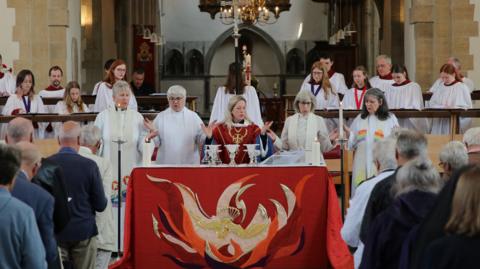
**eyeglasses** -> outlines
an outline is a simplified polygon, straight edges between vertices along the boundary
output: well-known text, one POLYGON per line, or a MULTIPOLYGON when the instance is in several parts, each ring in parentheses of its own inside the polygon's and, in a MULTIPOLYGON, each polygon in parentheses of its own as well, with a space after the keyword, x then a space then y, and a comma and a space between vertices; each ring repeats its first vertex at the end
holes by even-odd
POLYGON ((174 101, 180 101, 184 98, 182 97, 168 97, 168 100, 173 102, 174 101))
POLYGON ((309 102, 300 102, 300 104, 306 105, 310 105, 313 103, 309 102))

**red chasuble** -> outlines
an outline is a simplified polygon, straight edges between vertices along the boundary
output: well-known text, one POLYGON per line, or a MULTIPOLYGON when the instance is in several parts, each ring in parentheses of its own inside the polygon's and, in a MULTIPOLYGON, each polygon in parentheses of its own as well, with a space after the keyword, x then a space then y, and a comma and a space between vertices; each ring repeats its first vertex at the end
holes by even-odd
POLYGON ((223 124, 216 127, 213 131, 213 137, 217 144, 221 145, 220 149, 221 151, 219 155, 222 162, 226 164, 230 163, 229 153, 225 146, 229 144, 238 144, 240 145, 235 157, 235 161, 237 164, 246 163, 246 164, 250 162, 247 151, 245 152, 246 148, 243 144, 255 144, 257 136, 261 133, 261 129, 255 124, 251 124, 245 127, 233 127, 229 130, 226 125, 223 124))

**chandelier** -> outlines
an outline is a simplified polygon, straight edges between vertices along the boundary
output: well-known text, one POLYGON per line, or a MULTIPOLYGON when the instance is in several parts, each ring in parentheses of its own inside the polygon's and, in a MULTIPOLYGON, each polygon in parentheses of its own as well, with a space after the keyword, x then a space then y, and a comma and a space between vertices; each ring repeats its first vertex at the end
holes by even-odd
POLYGON ((223 1, 201 0, 199 7, 201 11, 210 13, 212 19, 215 18, 216 13, 220 13, 219 15, 220 21, 224 24, 233 24, 235 20, 235 13, 237 13, 239 22, 246 24, 272 24, 276 22, 281 12, 289 10, 291 5, 289 0, 243 0, 223 1), (235 6, 237 10, 234 12, 235 6))

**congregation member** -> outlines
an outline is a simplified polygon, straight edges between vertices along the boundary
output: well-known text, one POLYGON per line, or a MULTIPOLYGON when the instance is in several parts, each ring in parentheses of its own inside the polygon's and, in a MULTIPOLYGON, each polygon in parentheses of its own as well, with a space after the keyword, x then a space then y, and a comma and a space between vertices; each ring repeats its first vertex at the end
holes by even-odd
POLYGON ((380 89, 374 88, 367 90, 365 95, 361 113, 354 119, 349 129, 347 128, 349 134, 348 141, 348 148, 355 151, 353 163, 352 178, 352 194, 354 194, 355 188, 364 180, 376 174, 376 170, 372 155, 374 142, 389 136, 392 132, 394 127, 398 127, 398 121, 394 114, 390 113, 384 94, 380 89))
POLYGON ((68 224, 61 232, 57 234, 58 245, 60 245, 62 261, 68 264, 73 264, 74 268, 81 269, 94 268, 95 264, 97 251, 96 236, 98 233, 95 217, 95 212, 101 212, 105 210, 107 203, 99 169, 95 162, 78 154, 81 128, 78 123, 71 121, 67 121, 63 125, 58 138, 61 147, 58 153, 55 154, 48 158, 59 164, 65 172, 68 171, 68 177, 65 178, 69 196, 69 206, 72 216, 68 224))
POLYGON ((478 251, 480 248, 480 224, 479 220, 480 212, 480 182, 477 177, 480 173, 480 165, 474 165, 465 170, 460 176, 453 197, 451 207, 451 212, 445 227, 447 235, 430 243, 426 250, 422 264, 422 268, 431 269, 464 268, 478 268, 478 251))
POLYGON ((248 104, 247 113, 252 121, 254 123, 259 126, 263 126, 263 121, 260 109, 260 105, 256 89, 252 86, 246 85, 243 75, 240 84, 241 90, 236 89, 236 64, 232 62, 229 66, 228 71, 227 80, 224 86, 219 87, 216 94, 213 105, 210 117, 209 123, 217 122, 218 123, 224 121, 227 110, 228 105, 230 100, 232 96, 240 95, 245 99, 248 104))
POLYGON ((234 160, 236 164, 242 164, 249 163, 250 159, 246 151, 245 144, 259 144, 261 155, 260 153, 259 159, 264 159, 270 156, 273 152, 273 145, 271 140, 266 131, 271 127, 272 122, 268 122, 260 128, 260 127, 250 120, 247 110, 247 100, 242 96, 236 95, 231 97, 228 105, 228 109, 225 115, 225 120, 214 127, 211 125, 203 128, 207 138, 206 144, 210 144, 213 143, 221 145, 220 150, 220 160, 225 164, 229 164, 230 162, 229 152, 225 146, 231 144, 237 144, 239 147, 236 153, 234 160))
POLYGON ((366 180, 358 186, 354 195, 349 202, 350 206, 347 212, 343 226, 341 230, 341 235, 345 242, 351 247, 356 249, 354 256, 354 264, 355 268, 359 267, 363 253, 364 244, 360 239, 360 232, 362 221, 369 198, 372 191, 376 184, 380 182, 394 173, 397 167, 397 163, 395 157, 395 139, 389 137, 374 143, 373 157, 378 173, 373 177, 366 180))
POLYGON ((442 179, 447 180, 452 176, 453 172, 468 164, 468 154, 466 146, 462 142, 458 141, 451 141, 443 146, 440 152, 439 156, 440 166, 443 170, 443 174, 442 179))
MULTIPOLYGON (((107 77, 109 73, 109 70, 112 64, 115 60, 116 59, 108 59, 104 64, 103 71, 104 69, 104 76, 107 77)), ((92 93, 92 95, 97 95, 100 86, 103 82, 103 80, 102 80, 98 82, 97 82, 94 87, 92 93)))
POLYGON ((107 202, 107 206, 103 212, 97 212, 95 217, 98 230, 97 241, 97 252, 95 266, 96 269, 107 269, 108 267, 112 252, 116 251, 115 246, 115 242, 117 234, 117 229, 114 220, 114 213, 112 208, 111 199, 113 176, 111 165, 108 159, 96 155, 96 154, 101 144, 101 133, 97 126, 84 126, 81 131, 80 138, 80 143, 79 154, 82 156, 95 161, 99 169, 107 202))
POLYGON ((46 269, 47 267, 45 250, 40 235, 32 208, 11 195, 10 191, 13 189, 16 177, 21 165, 21 151, 11 146, 0 144, 0 228, 0 258, 0 268, 17 268, 40 269, 46 269))
MULTIPOLYGON (((24 69, 19 72, 16 79, 16 90, 15 94, 10 95, 3 109, 3 115, 15 115, 20 114, 41 113, 45 113, 45 108, 43 104, 42 100, 39 96, 35 94, 34 88, 35 84, 35 79, 33 73, 29 70, 24 69)), ((35 130, 34 134, 35 138, 44 138, 45 124, 43 123, 35 123, 34 126, 35 130)))
MULTIPOLYGON (((470 168, 467 166, 461 168, 453 173, 438 196, 437 202, 427 217, 422 223, 418 229, 416 236, 411 245, 410 256, 408 267, 414 269, 424 268, 421 262, 425 255, 425 251, 428 245, 435 240, 445 236, 446 235, 445 228, 452 210, 452 202, 458 181, 461 175, 470 168)), ((473 165, 480 165, 480 159, 477 152, 470 153, 470 149, 480 149, 480 127, 476 127, 468 130, 465 134, 463 142, 465 143, 469 152, 469 163, 473 165)))
POLYGON ((384 91, 386 87, 395 83, 393 79, 391 70, 392 68, 392 61, 390 57, 386 55, 380 55, 376 57, 376 67, 377 75, 371 78, 370 79, 370 83, 373 88, 377 88, 383 91, 384 91))
POLYGON ((5 96, 9 96, 14 94, 16 86, 15 85, 15 77, 12 73, 12 70, 8 68, 7 67, 3 62, 1 54, 0 55, 0 97, 5 96))
MULTIPOLYGON (((368 232, 375 218, 391 205, 394 199, 392 193, 392 189, 396 182, 397 169, 394 173, 383 180, 377 183, 371 192, 363 218, 360 233, 360 239, 363 243, 367 240, 368 232)), ((397 135, 395 153, 398 167, 402 167, 407 162, 421 156, 427 156, 427 140, 424 134, 408 129, 402 129, 395 133, 396 137, 397 135)))
POLYGON ((316 98, 309 91, 300 91, 296 97, 293 104, 296 113, 286 119, 281 135, 281 139, 275 136, 274 144, 277 150, 300 150, 311 151, 313 142, 316 138, 320 143, 322 152, 327 152, 333 149, 332 141, 334 141, 338 136, 338 132, 329 133, 323 117, 315 115, 314 112, 316 104, 316 98))
MULTIPOLYGON (((348 88, 346 85, 344 75, 335 71, 333 67, 334 63, 333 58, 329 55, 320 55, 318 62, 319 61, 322 66, 326 69, 326 73, 328 76, 329 81, 334 91, 340 94, 344 95, 348 92, 348 88)), ((312 80, 312 76, 310 73, 305 79, 302 84, 302 88, 312 80)))
POLYGON ((173 85, 167 91, 167 98, 169 103, 169 107, 157 115, 149 129, 153 130, 147 137, 148 140, 154 138, 155 143, 159 148, 157 154, 156 163, 161 164, 200 164, 200 154, 201 148, 205 140, 205 135, 202 128, 203 123, 198 114, 185 107, 186 95, 187 97, 186 89, 178 85, 173 85))
POLYGON ((57 244, 54 235, 53 210, 54 210, 54 198, 48 192, 30 181, 35 176, 41 165, 41 155, 37 147, 29 142, 20 142, 15 145, 21 150, 21 165, 20 170, 15 180, 15 184, 11 193, 13 197, 17 198, 32 208, 34 212, 36 221, 46 253, 46 260, 48 264, 48 268, 60 268, 60 260, 58 255, 57 244))
MULTIPOLYGON (((74 113, 84 113, 89 112, 88 106, 84 103, 81 96, 81 92, 79 83, 75 81, 70 81, 66 86, 62 101, 59 101, 55 107, 54 112, 60 115, 68 115, 74 113)), ((55 133, 58 133, 58 131, 61 127, 61 123, 59 122, 54 124, 55 133)))
MULTIPOLYGON (((454 67, 456 72, 463 83, 469 88, 470 92, 470 93, 474 91, 475 90, 474 83, 472 80, 464 76, 461 71, 461 61, 457 58, 452 56, 448 58, 446 64, 450 64, 454 67)), ((429 90, 429 92, 434 92, 443 82, 440 76, 434 83, 432 86, 429 90)))
MULTIPOLYGON (((126 80, 125 76, 127 71, 126 63, 122 60, 115 60, 111 65, 107 75, 103 82, 99 86, 95 101, 94 110, 96 112, 101 112, 106 109, 115 107, 117 105, 113 102, 112 95, 112 89, 114 84, 119 81, 124 81, 126 80)), ((136 97, 132 95, 129 99, 128 107, 133 110, 137 110, 137 103, 135 98, 136 97)))
MULTIPOLYGON (((392 68, 392 75, 394 82, 392 85, 388 85, 385 89, 385 97, 390 109, 407 109, 422 110, 424 107, 423 97, 421 89, 418 83, 410 81, 406 67, 401 65, 394 65, 392 68)), ((429 126, 428 120, 425 118, 403 118, 398 120, 400 127, 417 130, 418 131, 424 133, 428 132, 429 126)))
POLYGON ((368 76, 368 72, 364 66, 357 66, 352 73, 353 79, 353 83, 352 88, 347 91, 344 95, 342 102, 344 109, 349 110, 362 110, 363 101, 365 94, 368 89, 372 88, 369 81, 368 76))
POLYGON ((404 245, 409 243, 410 232, 416 228, 429 212, 435 203, 437 194, 443 185, 438 173, 430 160, 425 156, 420 156, 406 163, 398 170, 395 183, 392 190, 394 197, 392 204, 374 220, 368 230, 368 234, 364 249, 362 260, 359 268, 371 269, 380 268, 399 268, 402 249, 408 249, 404 245))
POLYGON ((151 94, 155 93, 154 87, 145 82, 145 71, 142 67, 138 67, 133 70, 132 75, 132 80, 130 83, 132 90, 133 94, 136 96, 147 96, 151 94))
MULTIPOLYGON (((432 89, 433 94, 429 102, 429 108, 450 109, 468 109, 472 108, 472 102, 470 92, 467 86, 462 82, 453 65, 449 64, 444 64, 440 69, 440 76, 443 82, 432 89)), ((431 134, 448 134, 451 132, 450 127, 450 118, 433 118, 432 123, 431 134)), ((471 123, 471 118, 460 118, 460 129, 463 134, 469 127, 471 123)))

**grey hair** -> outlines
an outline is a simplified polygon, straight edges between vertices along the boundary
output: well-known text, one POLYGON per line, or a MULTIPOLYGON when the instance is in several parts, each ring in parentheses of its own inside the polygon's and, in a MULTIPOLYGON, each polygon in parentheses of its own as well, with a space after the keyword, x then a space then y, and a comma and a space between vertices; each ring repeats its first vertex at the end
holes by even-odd
POLYGON ((391 138, 387 138, 382 140, 375 142, 373 150, 373 160, 379 163, 380 167, 380 170, 393 169, 397 168, 397 162, 395 156, 396 140, 391 138))
POLYGON ((452 60, 453 62, 454 67, 459 70, 461 69, 461 62, 459 58, 452 56, 448 58, 448 60, 452 60))
POLYGON ((410 160, 418 156, 427 155, 427 140, 424 134, 412 130, 407 129, 400 131, 397 138, 396 149, 399 155, 408 160, 410 160))
POLYGON ((311 102, 311 107, 310 111, 312 112, 315 110, 316 106, 316 99, 314 95, 310 92, 308 91, 302 90, 300 91, 299 91, 295 98, 293 105, 296 113, 298 113, 300 112, 299 105, 300 102, 311 102))
MULTIPOLYGON (((228 104, 227 109, 225 112, 225 117, 224 122, 227 126, 229 130, 231 128, 233 124, 233 120, 232 113, 233 109, 240 101, 244 101, 247 107, 248 105, 245 98, 241 95, 233 95, 229 100, 228 104)), ((246 115, 246 120, 251 121, 247 113, 246 115)))
POLYGON ((82 127, 80 135, 80 145, 89 147, 92 146, 96 146, 97 144, 101 139, 101 131, 97 126, 91 125, 87 125, 83 127, 82 127))
POLYGON ((466 131, 463 136, 463 143, 464 143, 468 146, 476 145, 480 145, 480 127, 473 127, 475 128, 471 128, 466 131))
POLYGON ((65 122, 64 125, 60 130, 59 134, 58 136, 60 141, 67 140, 75 140, 79 138, 81 132, 81 128, 79 123, 71 121, 66 122, 72 125, 72 128, 65 128, 65 122))
POLYGON ((115 82, 112 89, 112 95, 113 97, 118 96, 120 93, 125 92, 129 92, 131 96, 132 94, 132 92, 130 86, 131 85, 127 82, 122 80, 118 80, 120 81, 115 82))
POLYGON ((400 195, 411 191, 418 190, 425 192, 438 193, 442 186, 442 181, 440 180, 440 176, 437 170, 433 165, 430 159, 424 156, 420 156, 409 161, 403 166, 399 169, 396 175, 396 179, 395 184, 392 189, 395 196, 399 196, 400 195))
POLYGON ((30 139, 32 135, 34 130, 32 122, 30 120, 20 117, 19 117, 10 121, 7 126, 7 130, 6 134, 9 140, 8 142, 14 144, 15 144, 21 141, 30 141, 30 139))
POLYGON ((467 149, 464 144, 458 141, 451 141, 445 145, 441 150, 439 156, 439 160, 443 163, 449 164, 452 170, 456 170, 463 166, 468 164, 468 156, 467 149))
POLYGON ((167 97, 179 97, 186 98, 186 94, 187 94, 186 90, 183 86, 179 85, 174 85, 170 87, 169 88, 167 91, 167 97))
POLYGON ((378 55, 376 58, 376 62, 377 61, 381 59, 384 59, 387 63, 391 65, 392 64, 392 60, 391 59, 388 55, 384 54, 380 54, 382 55, 378 55))
POLYGON ((29 142, 23 141, 16 144, 16 145, 21 151, 21 159, 22 163, 30 166, 40 162, 42 157, 42 156, 38 148, 33 144, 29 142))

